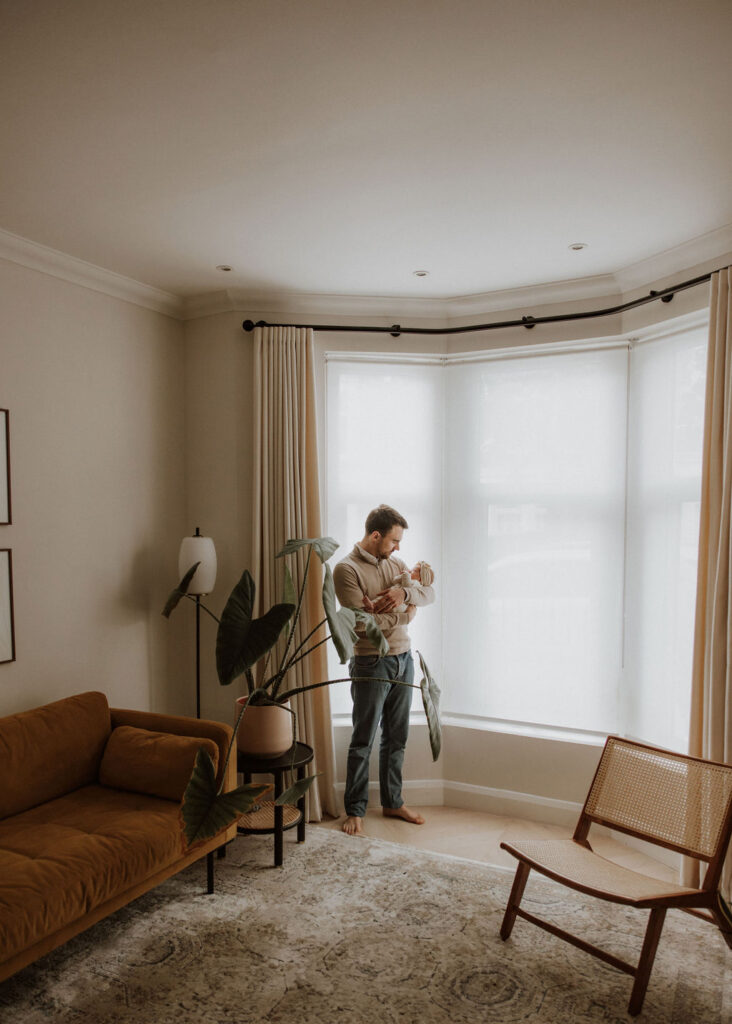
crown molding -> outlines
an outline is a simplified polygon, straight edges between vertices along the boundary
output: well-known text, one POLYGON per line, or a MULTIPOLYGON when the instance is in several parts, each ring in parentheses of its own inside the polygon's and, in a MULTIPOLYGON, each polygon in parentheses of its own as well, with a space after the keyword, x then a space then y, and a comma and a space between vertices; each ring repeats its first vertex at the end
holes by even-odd
POLYGON ((330 321, 357 324, 365 319, 383 320, 385 325, 391 325, 403 318, 446 326, 455 319, 479 317, 491 312, 582 301, 592 298, 607 297, 618 298, 617 286, 613 275, 601 275, 595 277, 555 282, 500 291, 445 298, 424 298, 314 293, 276 292, 253 292, 234 288, 184 299, 182 314, 183 320, 235 311, 254 320, 285 317, 318 318, 326 324, 330 321))
POLYGON ((69 282, 175 318, 181 318, 182 304, 180 297, 100 267, 59 251, 0 229, 0 258, 61 279, 69 282))
POLYGON ((679 274, 698 276, 690 271, 706 273, 729 261, 732 256, 732 224, 728 224, 663 252, 618 270, 615 274, 619 289, 624 296, 629 293, 679 274))
POLYGON ((597 300, 611 305, 674 276, 705 273, 732 259, 732 223, 608 274, 469 295, 438 298, 260 291, 232 288, 184 298, 124 276, 33 241, 0 229, 0 258, 178 319, 187 320, 236 311, 252 319, 305 319, 356 325, 366 319, 387 326, 405 319, 418 325, 449 326, 458 321, 476 321, 490 313, 535 310, 541 307, 597 300))

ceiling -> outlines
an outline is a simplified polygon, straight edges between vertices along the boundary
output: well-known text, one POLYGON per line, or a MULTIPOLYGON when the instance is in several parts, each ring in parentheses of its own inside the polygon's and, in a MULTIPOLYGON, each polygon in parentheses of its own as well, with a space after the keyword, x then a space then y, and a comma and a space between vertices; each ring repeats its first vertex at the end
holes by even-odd
POLYGON ((732 2, 718 0, 296 0, 4 0, 0 5, 0 108, 3 154, 0 164, 0 229, 184 298, 232 287, 246 291, 445 298, 608 274, 732 224, 732 2), (589 246, 578 253, 567 248, 577 241, 589 246))

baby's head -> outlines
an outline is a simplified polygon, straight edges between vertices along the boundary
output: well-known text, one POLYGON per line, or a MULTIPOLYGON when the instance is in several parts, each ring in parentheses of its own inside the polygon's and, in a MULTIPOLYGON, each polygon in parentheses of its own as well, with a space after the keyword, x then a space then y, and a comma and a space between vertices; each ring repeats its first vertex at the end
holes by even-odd
POLYGON ((410 575, 412 579, 424 586, 428 586, 433 583, 435 574, 430 565, 425 561, 420 561, 412 568, 410 575))

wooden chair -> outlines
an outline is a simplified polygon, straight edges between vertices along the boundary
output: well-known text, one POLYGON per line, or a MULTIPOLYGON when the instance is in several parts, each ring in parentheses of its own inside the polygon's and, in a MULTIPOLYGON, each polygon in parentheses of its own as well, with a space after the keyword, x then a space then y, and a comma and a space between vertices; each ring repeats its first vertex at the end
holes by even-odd
POLYGON ((732 766, 686 756, 611 736, 606 744, 572 839, 525 841, 500 844, 519 861, 500 932, 502 940, 509 939, 517 915, 576 946, 635 978, 627 1012, 636 1016, 641 1010, 667 908, 678 908, 718 925, 728 946, 732 949, 732 924, 718 895, 719 880, 732 829, 732 766), (520 908, 526 881, 532 868, 568 887, 606 901, 651 910, 638 963, 636 967, 520 908), (587 837, 593 822, 708 863, 702 885, 697 889, 665 882, 618 865, 593 852, 587 837))

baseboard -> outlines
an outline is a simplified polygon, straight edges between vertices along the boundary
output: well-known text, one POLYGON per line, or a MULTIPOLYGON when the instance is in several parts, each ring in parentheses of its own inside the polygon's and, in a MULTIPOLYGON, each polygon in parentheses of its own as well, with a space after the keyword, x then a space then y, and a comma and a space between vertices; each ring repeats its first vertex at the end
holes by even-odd
MULTIPOLYGON (((562 826, 572 833, 582 810, 582 804, 570 801, 446 780, 404 780, 402 789, 405 801, 416 806, 447 806, 562 826)), ((597 834, 612 835, 613 839, 674 868, 680 867, 680 857, 677 853, 644 842, 633 837, 598 826, 593 826, 597 834)), ((379 806, 379 784, 372 780, 369 784, 369 801, 372 806, 379 806)), ((346 783, 340 782, 334 786, 339 811, 343 814, 343 797, 346 783)))
MULTIPOLYGON (((421 806, 448 806, 562 825, 573 828, 581 810, 580 804, 528 794, 445 780, 404 780, 403 793, 406 802, 421 806)), ((377 781, 370 781, 369 786, 369 803, 379 805, 379 786, 377 781)), ((343 798, 345 783, 335 784, 335 791, 339 809, 343 811, 343 798)))

